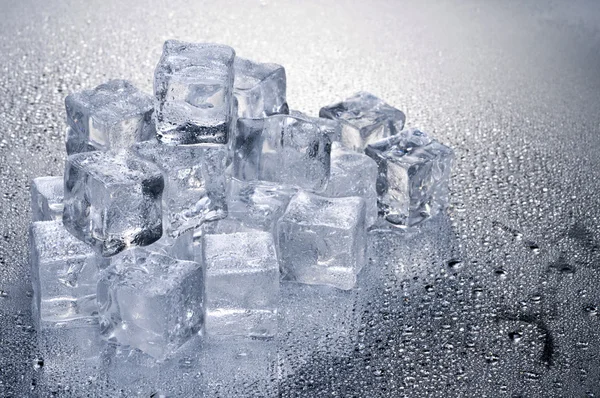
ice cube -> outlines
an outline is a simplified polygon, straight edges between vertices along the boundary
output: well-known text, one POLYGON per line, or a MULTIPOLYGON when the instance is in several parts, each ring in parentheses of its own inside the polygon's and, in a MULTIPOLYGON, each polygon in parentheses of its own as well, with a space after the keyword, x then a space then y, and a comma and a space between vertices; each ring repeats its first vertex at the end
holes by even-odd
POLYGON ((331 285, 344 290, 354 288, 356 281, 356 276, 365 264, 366 245, 365 200, 359 197, 328 198, 301 191, 292 199, 278 225, 279 247, 281 265, 282 279, 303 283, 331 285))
POLYGON ((32 221, 39 221, 62 220, 63 206, 63 200, 64 182, 62 177, 39 177, 32 180, 31 195, 32 221))
POLYGON ((342 143, 349 148, 361 152, 369 144, 395 134, 403 129, 405 121, 405 114, 401 111, 389 105, 382 100, 367 92, 360 92, 341 102, 321 108, 318 116, 340 121, 342 125, 342 143))
POLYGON ((205 330, 207 335, 214 336, 230 335, 273 336, 276 332, 277 299, 279 286, 279 267, 272 235, 267 232, 255 230, 248 232, 238 232, 226 234, 203 234, 201 239, 203 264, 206 269, 206 309, 205 330))
POLYGON ((229 181, 227 198, 228 206, 228 213, 230 218, 238 220, 246 226, 250 228, 261 230, 274 233, 277 222, 284 212, 292 196, 296 193, 296 189, 292 187, 275 183, 264 181, 241 181, 233 178, 229 181))
POLYGON ((323 195, 330 197, 339 197, 358 196, 363 198, 366 203, 366 222, 367 226, 373 225, 377 220, 378 209, 377 208, 377 198, 376 183, 378 175, 378 167, 376 162, 367 155, 350 150, 344 147, 338 142, 332 144, 330 178, 326 189, 323 195))
POLYGON ((155 70, 154 80, 155 102, 155 118, 158 139, 165 143, 174 144, 227 143, 230 132, 233 127, 234 111, 233 91, 234 71, 233 66, 235 54, 234 50, 228 46, 205 43, 189 43, 173 40, 169 40, 164 43, 162 56, 155 70))
POLYGON ((321 117, 313 117, 306 114, 302 112, 295 110, 290 110, 289 115, 300 119, 318 124, 322 132, 329 136, 331 142, 341 141, 342 130, 342 126, 339 121, 321 117))
POLYGON ((96 151, 72 155, 67 158, 65 170, 65 186, 63 222, 68 231, 78 238, 90 244, 104 256, 110 256, 133 246, 146 246, 158 240, 162 234, 162 213, 161 198, 164 185, 163 177, 159 169, 152 164, 137 158, 129 151, 114 153, 96 151))
POLYGON ((234 70, 235 74, 234 85, 234 94, 237 100, 238 106, 238 117, 257 119, 276 114, 288 114, 288 106, 286 102, 286 78, 285 69, 280 65, 269 63, 259 63, 238 57, 236 57, 234 63, 234 70))
POLYGON ((203 320, 204 284, 203 268, 196 262, 178 260, 156 253, 151 253, 142 261, 133 261, 129 256, 122 257, 120 262, 104 272, 98 285, 97 298, 99 308, 101 332, 105 339, 134 347, 157 359, 163 359, 201 329, 203 320))
POLYGON ((61 323, 78 320, 89 321, 97 316, 96 295, 96 285, 98 278, 98 272, 94 259, 94 253, 91 248, 71 235, 59 221, 41 221, 32 223, 30 230, 30 256, 33 288, 34 292, 33 307, 34 322, 37 329, 52 328, 61 323))
POLYGON ((134 149, 139 156, 156 164, 164 172, 166 184, 163 199, 165 211, 165 229, 169 235, 174 236, 197 227, 204 222, 223 218, 227 213, 225 170, 228 151, 226 145, 214 144, 174 146, 163 144, 155 140, 137 144, 134 149))
POLYGON ((379 197, 379 213, 393 226, 403 228, 413 226, 435 215, 447 207, 449 198, 448 186, 451 166, 454 156, 452 149, 432 139, 424 133, 416 129, 407 129, 396 135, 369 145, 364 152, 376 161, 379 167, 379 174, 377 182, 377 189, 379 197))
POLYGON ((234 153, 233 166, 233 177, 246 181, 261 180, 282 183, 312 190, 319 190, 325 188, 329 176, 331 141, 328 135, 324 133, 317 123, 299 118, 286 115, 276 115, 263 119, 238 119, 235 142, 233 146, 234 153))
POLYGON ((123 80, 112 80, 93 89, 71 94, 66 97, 65 101, 68 125, 71 129, 67 134, 67 150, 69 154, 87 150, 91 147, 97 150, 121 149, 129 146, 136 142, 142 141, 152 138, 155 132, 152 120, 153 104, 152 97, 134 87, 130 82, 123 80))

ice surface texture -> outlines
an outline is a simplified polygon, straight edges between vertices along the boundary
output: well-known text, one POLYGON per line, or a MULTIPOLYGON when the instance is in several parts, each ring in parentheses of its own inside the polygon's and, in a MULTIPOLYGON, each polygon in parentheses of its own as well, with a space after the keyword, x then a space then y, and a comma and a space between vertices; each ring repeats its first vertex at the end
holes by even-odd
POLYGON ((163 359, 201 329, 203 320, 204 278, 202 266, 195 262, 178 260, 161 254, 152 253, 142 261, 138 261, 133 257, 123 256, 118 263, 104 273, 98 285, 97 298, 100 314, 101 333, 105 339, 137 348, 157 359, 163 359))
POLYGON ((64 182, 62 177, 39 177, 32 180, 31 192, 32 221, 40 221, 61 220, 63 211, 63 203, 64 182))
POLYGON ((206 293, 206 311, 205 330, 207 335, 217 336, 224 335, 275 336, 277 324, 277 302, 279 287, 279 267, 273 238, 271 233, 255 230, 246 232, 238 232, 227 234, 203 234, 202 239, 202 261, 206 269, 205 289, 206 293))
POLYGON ((282 279, 311 284, 322 284, 331 285, 345 290, 355 287, 356 277, 366 262, 366 234, 365 215, 366 207, 364 199, 359 197, 327 198, 302 191, 293 197, 278 225, 278 237, 281 266, 282 279))
POLYGON ((235 54, 234 50, 228 46, 206 43, 198 44, 169 40, 164 43, 162 56, 156 68, 154 78, 155 106, 155 116, 157 135, 162 142, 172 144, 226 143, 233 127, 234 111, 233 91, 234 73, 233 65, 235 54))
POLYGON ((65 100, 66 109, 69 128, 67 132, 67 153, 71 154, 86 151, 91 149, 102 150, 126 148, 136 142, 152 138, 155 132, 152 120, 153 104, 151 96, 140 91, 127 81, 123 80, 112 80, 107 83, 100 85, 94 89, 68 95, 65 100))
POLYGON ((65 190, 63 222, 67 230, 79 239, 91 245, 104 256, 111 256, 132 246, 145 246, 157 241, 162 235, 162 211, 161 198, 164 186, 163 176, 158 168, 151 163, 138 159, 130 152, 111 153, 96 151, 72 155, 68 157, 65 169, 65 190))
POLYGON ((387 104, 382 100, 367 92, 360 92, 341 102, 321 108, 319 116, 324 118, 328 118, 339 121, 342 125, 342 132, 341 141, 347 147, 361 152, 368 144, 390 136, 395 134, 403 129, 406 117, 403 112, 387 104))
POLYGON ((269 63, 262 64, 242 58, 236 57, 234 63, 234 70, 235 74, 234 85, 234 94, 237 101, 238 111, 238 117, 249 118, 261 118, 275 114, 288 114, 288 106, 286 102, 286 78, 285 69, 280 65, 269 63))
POLYGON ((166 184, 163 199, 165 214, 165 230, 172 236, 176 236, 184 232, 197 227, 204 222, 223 218, 226 214, 227 207, 225 194, 226 188, 225 171, 228 152, 225 145, 215 144, 171 146, 154 140, 137 144, 134 149, 139 156, 156 164, 162 171, 166 179, 166 184))
POLYGON ((263 119, 239 119, 237 123, 237 130, 234 145, 233 176, 241 180, 262 180, 288 184, 311 190, 322 190, 326 185, 329 177, 331 141, 328 135, 324 133, 318 123, 300 118, 286 115, 276 115, 263 119))
POLYGON ((416 129, 407 129, 396 135, 369 145, 365 152, 377 162, 379 167, 379 174, 377 182, 377 192, 379 196, 379 212, 391 225, 403 228, 413 226, 440 212, 447 207, 449 198, 448 186, 451 167, 454 155, 451 149, 432 139, 426 134, 416 129))

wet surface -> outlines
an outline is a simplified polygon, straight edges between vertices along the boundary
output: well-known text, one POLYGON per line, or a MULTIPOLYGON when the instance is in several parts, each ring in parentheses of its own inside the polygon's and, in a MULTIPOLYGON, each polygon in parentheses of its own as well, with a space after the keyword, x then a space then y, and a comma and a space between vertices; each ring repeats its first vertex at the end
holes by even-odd
MULTIPOLYGON (((3 15, 0 36, 0 396, 43 396, 38 385, 43 362, 34 351, 30 311, 31 290, 27 262, 27 228, 30 217, 28 183, 34 176, 61 175, 64 162, 65 94, 98 85, 110 78, 126 78, 150 92, 153 69, 165 38, 219 42, 233 46, 240 56, 283 64, 288 74, 288 102, 291 108, 316 114, 319 108, 366 89, 406 112, 408 126, 418 126, 454 148, 457 156, 452 178, 452 202, 448 215, 428 224, 420 235, 409 237, 380 234, 371 235, 369 275, 373 288, 362 318, 359 342, 350 355, 339 359, 323 353, 281 384, 282 397, 336 396, 340 397, 499 396, 515 397, 592 396, 600 394, 600 154, 600 5, 595 1, 505 2, 355 2, 339 7, 328 1, 289 2, 264 0, 244 3, 244 7, 214 2, 157 2, 35 2, 25 1, 0 4, 3 15)), ((69 379, 53 389, 61 396, 82 396, 69 379)), ((105 396, 87 386, 88 395, 105 396)))

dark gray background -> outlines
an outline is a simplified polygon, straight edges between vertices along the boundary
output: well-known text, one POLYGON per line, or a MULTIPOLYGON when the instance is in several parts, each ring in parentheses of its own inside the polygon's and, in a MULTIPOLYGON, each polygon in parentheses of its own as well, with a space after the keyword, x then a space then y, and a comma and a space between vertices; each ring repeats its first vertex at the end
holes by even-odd
POLYGON ((34 176, 62 174, 65 94, 94 86, 110 78, 125 78, 150 91, 153 71, 165 38, 231 44, 241 56, 285 65, 288 78, 288 102, 292 108, 316 114, 319 108, 361 90, 371 91, 406 112, 409 125, 422 127, 456 150, 450 215, 433 223, 411 242, 392 236, 371 237, 371 266, 387 278, 363 318, 361 341, 351 359, 335 360, 324 355, 283 386, 282 396, 393 397, 443 396, 572 397, 600 395, 600 177, 600 3, 592 0, 564 1, 296 1, 198 2, 167 1, 122 2, 118 1, 62 2, 3 1, 0 7, 0 206, 0 396, 29 396, 36 375, 29 310, 30 281, 27 265, 27 227, 30 218, 28 184, 34 176))

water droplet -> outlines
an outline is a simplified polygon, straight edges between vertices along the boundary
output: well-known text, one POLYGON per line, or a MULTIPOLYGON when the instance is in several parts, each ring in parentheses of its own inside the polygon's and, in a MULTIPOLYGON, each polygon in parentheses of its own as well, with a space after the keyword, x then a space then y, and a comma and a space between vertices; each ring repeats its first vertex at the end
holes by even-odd
POLYGON ((502 279, 505 279, 506 277, 506 271, 502 268, 496 268, 494 272, 496 275, 502 279))
POLYGON ((595 306, 591 305, 584 307, 584 311, 589 314, 587 315, 594 316, 598 314, 598 308, 595 306))
POLYGON ((6 291, 2 290, 0 290, 0 297, 3 298, 8 297, 8 293, 6 291))
POLYGON ((447 262, 448 267, 452 269, 458 269, 462 267, 462 261, 457 259, 452 259, 447 262))
POLYGON ((44 360, 41 358, 37 358, 36 360, 35 358, 33 365, 35 370, 41 369, 44 365, 44 360))
POLYGON ((428 292, 432 292, 434 289, 433 285, 429 285, 431 284, 425 286, 425 290, 428 292))
POLYGON ((522 339, 523 335, 524 334, 520 331, 512 331, 514 332, 509 332, 508 335, 510 339, 513 343, 517 343, 522 339))

